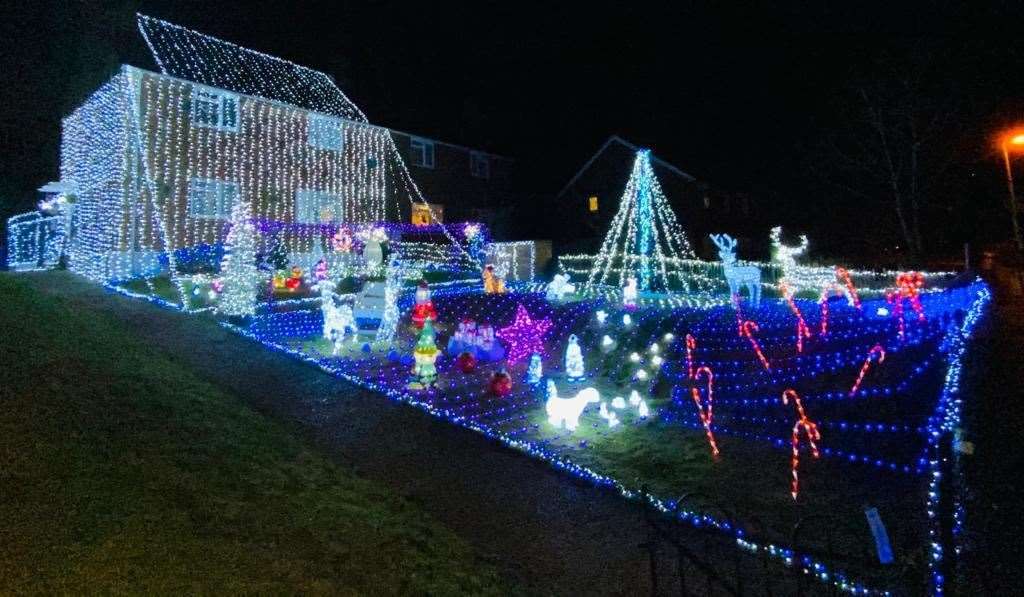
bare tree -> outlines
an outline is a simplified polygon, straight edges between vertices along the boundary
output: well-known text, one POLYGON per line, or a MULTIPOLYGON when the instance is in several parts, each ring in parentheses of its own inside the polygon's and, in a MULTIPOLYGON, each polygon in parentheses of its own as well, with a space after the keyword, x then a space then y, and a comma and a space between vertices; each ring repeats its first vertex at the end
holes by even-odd
POLYGON ((866 73, 856 76, 840 94, 839 120, 823 135, 826 150, 819 154, 825 160, 816 167, 819 175, 831 186, 859 199, 891 206, 905 244, 912 256, 921 257, 925 247, 922 223, 924 210, 939 189, 956 154, 959 104, 942 74, 943 70, 935 54, 915 49, 900 57, 887 54, 875 61, 866 73))

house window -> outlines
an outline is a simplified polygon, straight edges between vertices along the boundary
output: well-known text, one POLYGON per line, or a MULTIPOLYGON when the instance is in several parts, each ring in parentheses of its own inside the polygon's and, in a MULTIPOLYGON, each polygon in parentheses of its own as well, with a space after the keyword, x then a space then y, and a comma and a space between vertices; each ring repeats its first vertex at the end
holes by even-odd
POLYGON ((303 224, 313 224, 330 223, 340 221, 342 202, 339 197, 323 191, 311 190, 296 190, 296 201, 295 222, 303 224))
POLYGON ((343 126, 340 120, 312 113, 307 116, 307 139, 310 146, 331 150, 340 151, 343 147, 343 126))
POLYGON ((205 219, 229 219, 235 201, 239 196, 239 187, 235 182, 217 180, 193 178, 189 183, 188 196, 188 213, 190 217, 205 219))
POLYGON ((196 87, 193 93, 191 115, 192 122, 197 125, 234 131, 238 131, 238 124, 239 116, 238 111, 239 99, 237 95, 207 88, 196 87))
POLYGON ((489 159, 487 155, 480 152, 470 152, 470 170, 473 177, 486 179, 489 178, 489 159))
POLYGON ((428 168, 434 168, 435 164, 435 157, 434 142, 426 139, 415 137, 411 137, 410 146, 413 165, 428 168))
POLYGON ((588 199, 588 207, 590 212, 598 212, 599 208, 599 201, 597 196, 590 196, 588 199))

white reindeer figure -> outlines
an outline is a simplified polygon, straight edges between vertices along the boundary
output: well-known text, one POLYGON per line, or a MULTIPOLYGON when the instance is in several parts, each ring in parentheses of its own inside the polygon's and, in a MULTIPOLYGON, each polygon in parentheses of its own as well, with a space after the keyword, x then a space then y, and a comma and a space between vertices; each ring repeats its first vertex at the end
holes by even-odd
POLYGON ((742 287, 747 286, 751 307, 756 309, 759 305, 761 293, 761 272, 757 266, 740 266, 736 265, 737 258, 735 252, 737 241, 727 234, 716 235, 711 233, 710 237, 718 248, 730 294, 738 296, 742 287))

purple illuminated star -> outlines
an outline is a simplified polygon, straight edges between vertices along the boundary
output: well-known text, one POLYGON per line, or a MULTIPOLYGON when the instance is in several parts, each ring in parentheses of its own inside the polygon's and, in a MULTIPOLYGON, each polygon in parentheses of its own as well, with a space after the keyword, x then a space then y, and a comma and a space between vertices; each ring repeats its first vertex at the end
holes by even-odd
POLYGON ((511 325, 496 331, 496 336, 508 343, 507 364, 513 365, 535 353, 544 354, 543 335, 552 327, 552 322, 548 319, 532 320, 524 306, 520 303, 517 308, 515 319, 511 325))

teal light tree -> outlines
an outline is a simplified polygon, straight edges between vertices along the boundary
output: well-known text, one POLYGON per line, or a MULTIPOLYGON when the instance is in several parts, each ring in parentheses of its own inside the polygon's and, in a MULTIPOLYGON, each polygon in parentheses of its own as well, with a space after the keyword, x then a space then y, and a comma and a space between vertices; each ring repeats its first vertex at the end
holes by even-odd
MULTIPOLYGON (((651 166, 649 150, 643 149, 638 151, 617 212, 611 223, 588 277, 588 284, 607 284, 623 286, 630 276, 636 278, 640 291, 664 291, 669 289, 669 280, 682 261, 696 258, 663 192, 651 166)), ((689 290, 684 276, 677 276, 684 290, 689 290)))

